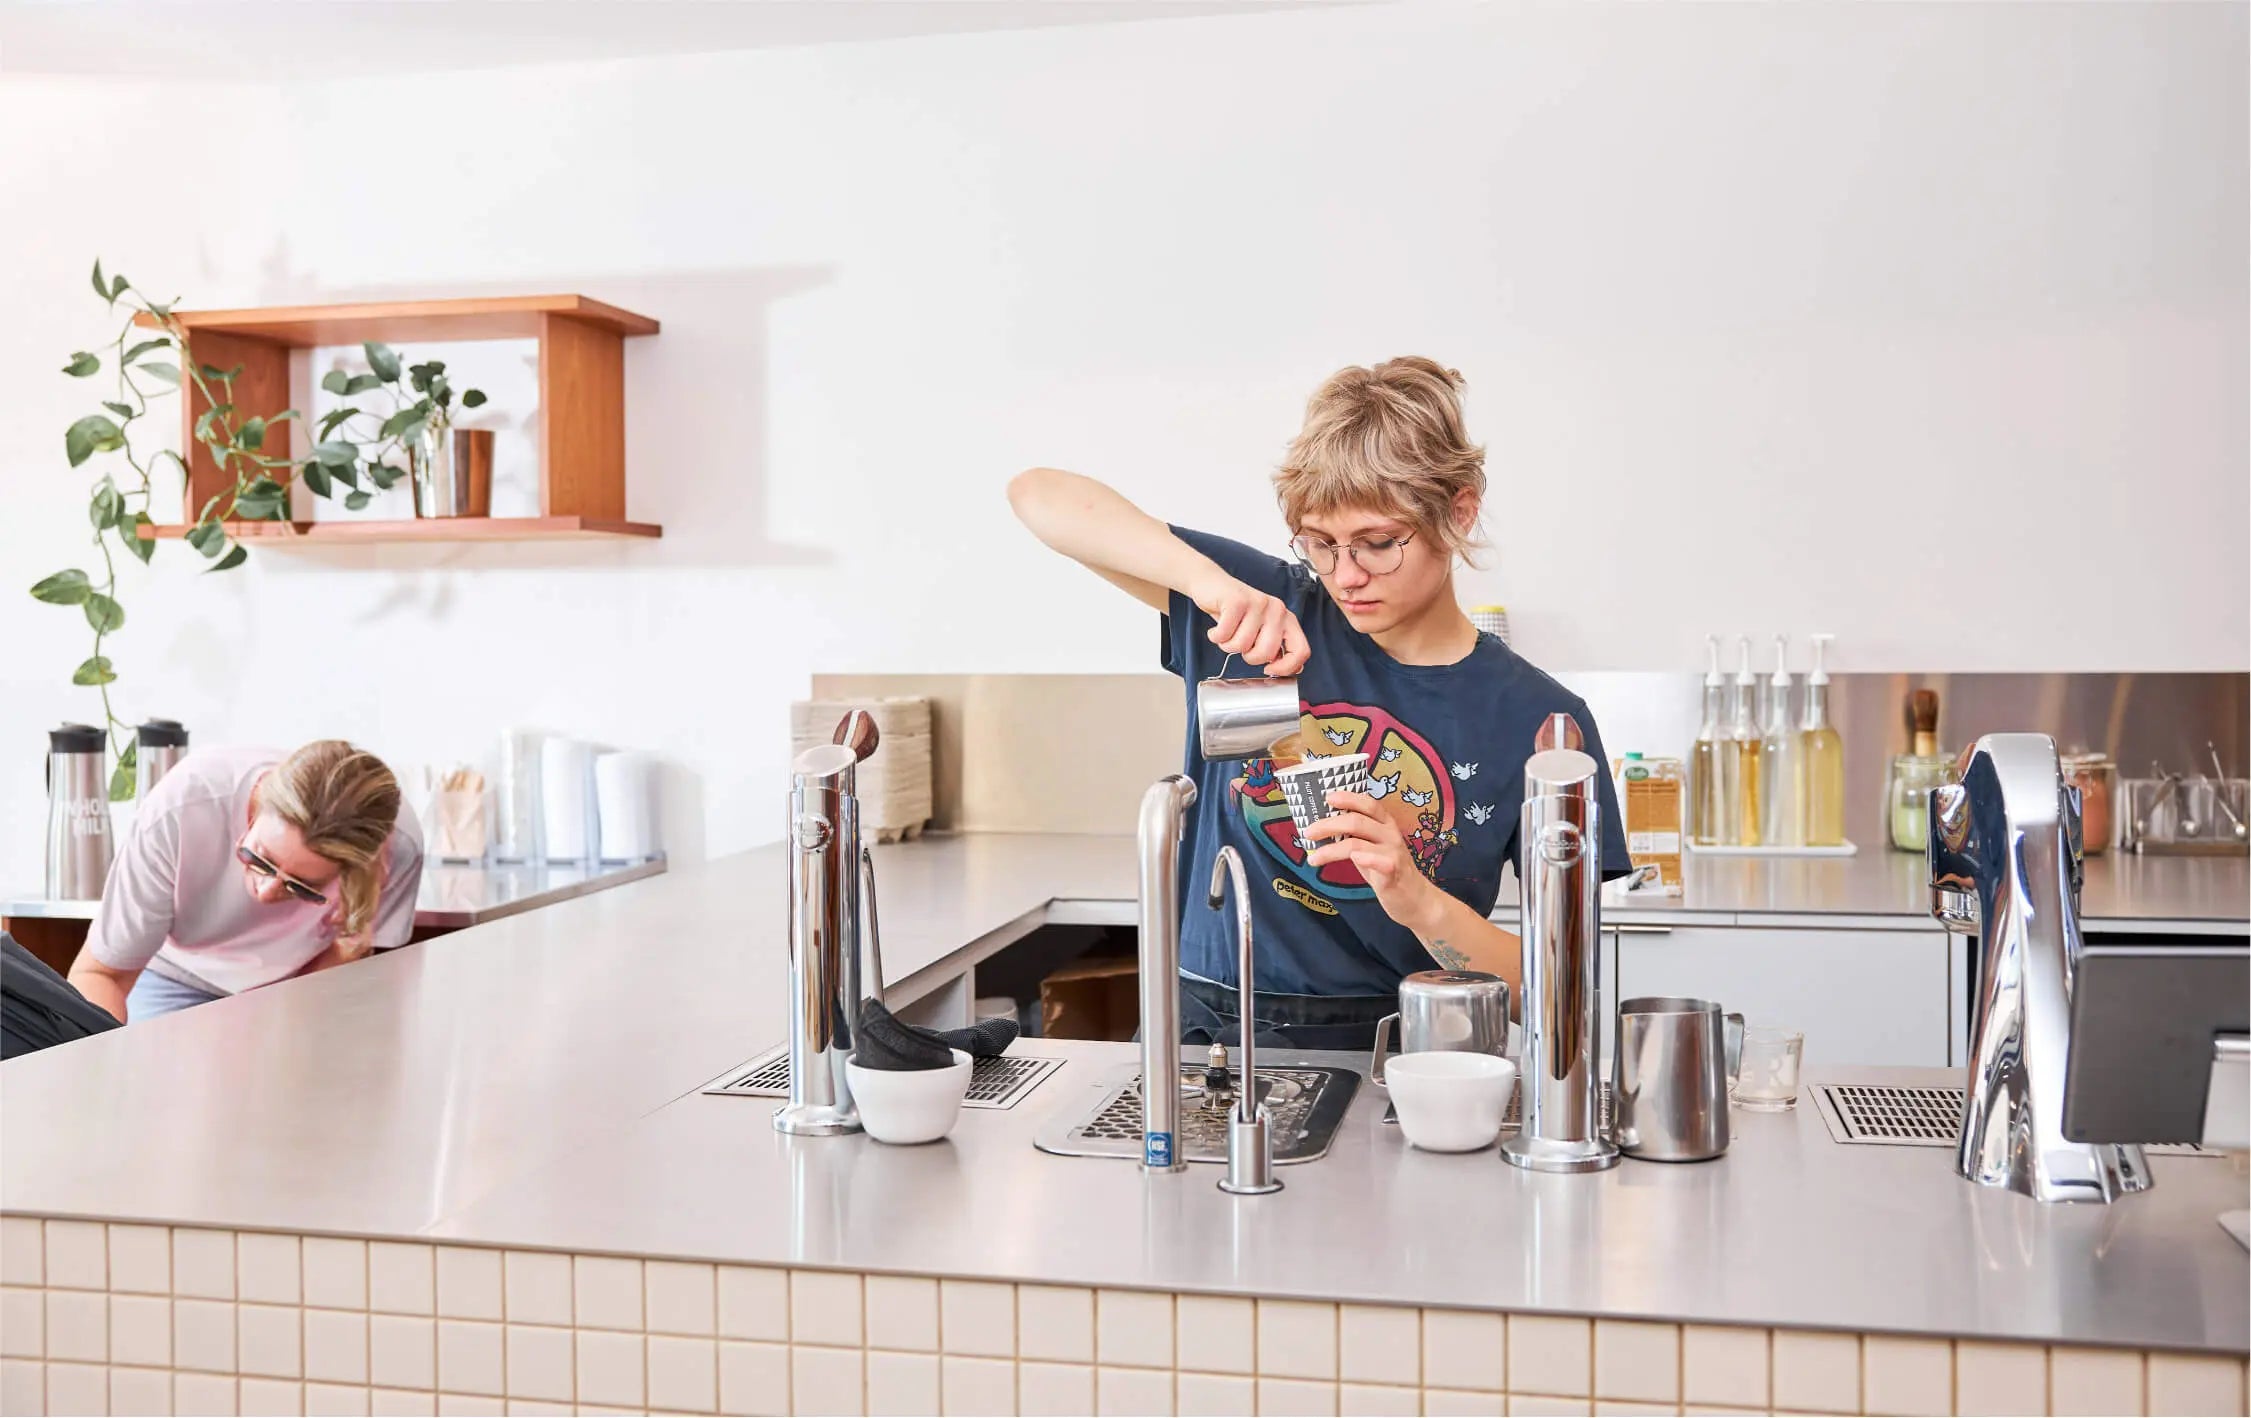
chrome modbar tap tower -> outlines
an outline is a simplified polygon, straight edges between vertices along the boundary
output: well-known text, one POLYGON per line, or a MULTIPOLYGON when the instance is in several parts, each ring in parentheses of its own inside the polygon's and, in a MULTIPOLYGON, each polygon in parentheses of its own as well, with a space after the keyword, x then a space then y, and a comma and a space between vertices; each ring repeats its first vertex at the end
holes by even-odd
POLYGON ((1143 796, 1138 818, 1139 914, 1138 958, 1141 1034, 1142 1169, 1148 1172, 1175 1172, 1187 1169, 1179 1135, 1179 957, 1180 905, 1179 855, 1185 816, 1197 797, 1194 782, 1183 775, 1170 775, 1153 783, 1143 796))
POLYGON ((2140 1145, 2069 1141, 2063 1123, 2074 976, 2082 949, 2078 896, 2081 879, 2081 820, 2077 790, 2064 785, 2053 740, 2037 733, 1999 733, 1981 737, 1963 759, 1961 781, 1931 790, 1928 860, 1933 915, 1951 931, 1978 937, 1980 962, 1966 1103, 1955 1163, 1961 1176, 1983 1185, 2005 1187, 2043 1201, 2108 1201, 2152 1184, 2140 1145))
POLYGON ((831 1135, 861 1131, 844 1064, 853 1048, 861 990, 862 882, 866 873, 872 910, 872 868, 860 843, 856 765, 874 752, 880 739, 872 716, 856 710, 839 723, 834 743, 804 750, 793 762, 789 830, 789 930, 790 1009, 789 1102, 773 1115, 776 1130, 797 1135, 831 1135))
POLYGON ((1579 748, 1582 733, 1570 715, 1556 714, 1542 727, 1526 765, 1519 838, 1523 1004, 1521 1129, 1502 1144, 1502 1155, 1511 1164, 1539 1172, 1596 1172, 1616 1164, 1620 1153, 1601 1128, 1596 1055, 1599 992, 1600 766, 1579 748))

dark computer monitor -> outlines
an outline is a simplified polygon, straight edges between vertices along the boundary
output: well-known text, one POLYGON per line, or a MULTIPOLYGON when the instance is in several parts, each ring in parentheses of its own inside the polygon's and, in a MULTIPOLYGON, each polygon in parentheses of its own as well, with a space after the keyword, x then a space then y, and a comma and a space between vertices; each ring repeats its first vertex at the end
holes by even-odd
POLYGON ((2078 1142, 2141 1143, 2198 1143, 2205 1139, 2205 1112, 2219 1038, 2251 1033, 2251 938, 2225 936, 2092 937, 2084 942, 2075 971, 2063 1122, 2064 1136, 2078 1142))

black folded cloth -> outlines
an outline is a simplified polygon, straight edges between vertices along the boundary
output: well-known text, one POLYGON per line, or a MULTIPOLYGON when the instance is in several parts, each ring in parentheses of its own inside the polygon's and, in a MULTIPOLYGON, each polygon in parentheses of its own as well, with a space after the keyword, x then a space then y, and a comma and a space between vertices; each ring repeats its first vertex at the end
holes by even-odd
POLYGON ((61 976, 4 932, 0 932, 0 1058, 11 1058, 120 1027, 118 1020, 85 998, 61 976))
POLYGON ((936 1031, 901 1021, 880 1002, 872 997, 863 1001, 853 1059, 862 1068, 892 1071, 928 1070, 952 1066, 952 1050, 959 1049, 975 1058, 999 1057, 1018 1036, 1018 1025, 1010 1018, 993 1018, 960 1030, 936 1031))

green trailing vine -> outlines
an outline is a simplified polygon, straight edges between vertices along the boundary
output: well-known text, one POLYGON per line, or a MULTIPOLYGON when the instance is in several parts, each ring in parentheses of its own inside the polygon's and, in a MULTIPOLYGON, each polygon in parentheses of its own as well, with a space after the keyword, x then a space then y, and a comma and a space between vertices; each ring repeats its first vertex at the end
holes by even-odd
MULTIPOLYGON (((88 517, 100 563, 99 577, 74 567, 44 577, 29 590, 44 603, 79 607, 94 636, 90 655, 71 672, 73 685, 98 688, 115 765, 108 788, 113 802, 134 795, 137 765, 134 731, 113 709, 110 687, 119 678, 106 641, 126 624, 117 584, 117 551, 149 565, 157 548, 150 508, 159 474, 176 475, 185 494, 189 469, 183 454, 166 446, 147 453, 135 446, 136 426, 159 401, 192 384, 205 409, 192 432, 227 483, 197 509, 184 540, 219 573, 246 562, 250 550, 227 531, 230 522, 286 520, 291 486, 300 481, 314 495, 359 510, 410 473, 425 432, 445 433, 453 416, 454 395, 441 360, 406 366, 395 351, 376 341, 362 345, 371 373, 328 372, 322 389, 347 399, 381 391, 395 403, 386 415, 345 404, 320 417, 307 457, 278 456, 265 447, 268 434, 303 417, 296 408, 261 414, 236 407, 234 386, 244 367, 223 368, 190 360, 188 332, 173 312, 178 302, 150 300, 122 275, 106 276, 96 260, 91 284, 112 315, 124 314, 104 355, 81 349, 62 367, 62 374, 85 381, 110 370, 114 397, 100 400, 103 411, 78 418, 65 432, 65 455, 74 470, 93 463, 101 472, 89 490, 88 517), (375 421, 371 435, 356 420, 375 421)), ((483 405, 485 394, 472 388, 459 396, 463 410, 483 405)))

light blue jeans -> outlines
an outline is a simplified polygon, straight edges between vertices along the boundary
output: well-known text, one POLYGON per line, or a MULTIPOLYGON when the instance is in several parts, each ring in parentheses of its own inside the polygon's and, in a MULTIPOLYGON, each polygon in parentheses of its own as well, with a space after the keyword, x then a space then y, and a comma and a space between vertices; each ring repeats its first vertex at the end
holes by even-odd
POLYGON ((129 1022, 137 1022, 209 1002, 223 997, 161 975, 150 969, 143 969, 126 999, 127 1018, 129 1022))

